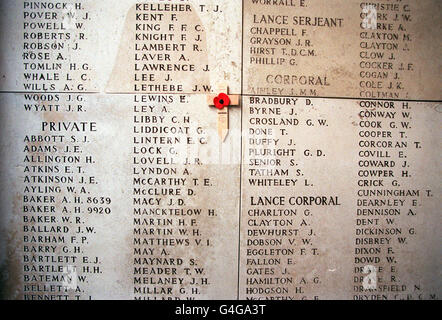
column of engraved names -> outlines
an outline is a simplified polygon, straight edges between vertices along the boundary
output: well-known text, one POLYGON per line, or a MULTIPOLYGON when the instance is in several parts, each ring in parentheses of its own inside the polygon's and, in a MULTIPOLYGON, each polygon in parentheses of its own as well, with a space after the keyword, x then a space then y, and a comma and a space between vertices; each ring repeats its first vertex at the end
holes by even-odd
POLYGON ((185 78, 191 79, 194 77, 202 82, 203 76, 198 79, 198 75, 209 70, 203 70, 202 66, 206 67, 205 59, 193 60, 199 55, 204 54, 204 31, 192 6, 188 4, 136 4, 134 12, 135 18, 135 24, 132 28, 135 32, 135 44, 133 53, 135 58, 134 71, 134 82, 133 91, 138 92, 153 92, 157 93, 182 92, 190 93, 192 88, 186 84, 185 78))
POLYGON ((309 136, 323 134, 328 126, 327 119, 313 112, 313 103, 311 99, 264 97, 249 97, 245 107, 247 135, 244 143, 245 163, 243 173, 243 189, 242 242, 242 254, 243 259, 240 285, 242 298, 251 299, 320 299, 317 294, 321 281, 321 273, 313 268, 321 253, 317 241, 316 224, 321 216, 333 212, 331 208, 340 206, 342 200, 325 186, 316 186, 315 177, 310 173, 315 171, 315 166, 322 165, 326 156, 326 147, 319 141, 309 138, 309 136))
POLYGON ((330 55, 329 50, 325 49, 321 37, 329 39, 344 28, 344 18, 333 13, 325 15, 316 11, 321 8, 319 4, 304 0, 275 2, 269 1, 257 1, 247 0, 245 4, 245 38, 246 48, 244 52, 246 69, 250 71, 245 77, 245 92, 250 94, 265 95, 320 96, 328 96, 329 89, 334 84, 327 69, 317 65, 330 55))
POLYGON ((214 190, 210 179, 198 173, 204 164, 197 151, 206 143, 204 131, 193 118, 190 108, 196 110, 198 98, 179 93, 190 92, 189 79, 203 81, 204 77, 194 76, 206 66, 203 58, 198 58, 202 37, 192 35, 195 30, 203 31, 201 26, 197 27, 193 8, 186 4, 137 4, 134 11, 135 19, 133 86, 132 91, 141 93, 133 96, 133 155, 132 159, 133 175, 133 295, 135 299, 195 299, 206 293, 207 287, 211 284, 203 260, 212 244, 212 240, 204 225, 207 217, 215 217, 215 211, 201 201, 209 190, 214 190))
POLYGON ((193 152, 198 145, 205 144, 204 134, 196 124, 191 122, 191 116, 175 114, 173 110, 188 105, 189 96, 175 95, 135 95, 133 113, 133 213, 134 295, 135 299, 190 299, 198 297, 210 283, 205 271, 201 258, 212 245, 211 235, 204 231, 204 223, 211 223, 206 218, 215 218, 215 211, 199 200, 210 190, 214 190, 211 179, 198 173, 204 164, 193 152))
MULTIPOLYGON (((360 101, 359 144, 358 179, 354 261, 354 299, 368 299, 372 300, 389 299, 420 299, 424 296, 430 298, 434 294, 426 290, 418 278, 404 279, 403 254, 409 250, 417 250, 419 245, 414 238, 422 231, 419 227, 419 218, 423 212, 423 208, 433 197, 433 191, 428 187, 431 182, 427 181, 426 185, 418 184, 419 173, 414 169, 426 143, 417 137, 414 129, 422 123, 414 121, 413 110, 426 108, 421 104, 403 101, 360 101)), ((432 212, 425 212, 430 216, 432 212)))
POLYGON ((409 30, 409 25, 412 20, 412 13, 409 1, 402 1, 397 3, 393 3, 382 1, 369 4, 361 1, 362 21, 360 28, 360 61, 359 65, 360 69, 359 96, 363 98, 390 99, 409 98, 409 93, 406 84, 415 70, 414 62, 410 60, 409 54, 413 43, 413 36, 409 30))
MULTIPOLYGON (((419 173, 414 172, 410 154, 414 157, 422 151, 422 142, 411 136, 416 132, 411 130, 424 124, 415 122, 412 109, 420 108, 424 113, 425 107, 407 101, 363 100, 358 102, 359 130, 357 213, 355 234, 354 269, 354 299, 414 299, 423 292, 419 279, 404 280, 402 255, 401 253, 412 247, 417 230, 417 207, 428 201, 432 190, 425 190, 412 177, 419 173)), ((361 25, 360 59, 360 96, 365 98, 386 99, 410 98, 409 91, 416 85, 409 80, 416 73, 414 61, 410 61, 412 53, 414 35, 410 33, 413 14, 409 0, 395 3, 380 1, 372 4, 361 3, 361 8, 365 8, 361 25)), ((424 63, 420 61, 421 68, 424 63)))
POLYGON ((67 3, 55 3, 39 1, 23 1, 23 50, 22 55, 23 65, 23 91, 52 91, 75 92, 88 90, 90 65, 85 61, 80 53, 83 43, 87 41, 86 28, 91 24, 89 13, 81 2, 67 3))
POLYGON ((99 125, 96 121, 87 119, 88 101, 85 94, 77 93, 87 90, 89 83, 89 64, 76 55, 86 38, 86 28, 90 14, 81 3, 54 3, 26 0, 23 4, 23 89, 26 93, 19 95, 23 110, 29 118, 28 132, 22 137, 23 155, 23 244, 22 251, 23 273, 23 299, 92 299, 88 289, 102 272, 100 257, 89 254, 88 249, 97 237, 92 216, 110 214, 110 198, 102 195, 98 190, 99 179, 91 173, 96 165, 94 156, 89 148, 99 130, 99 125))

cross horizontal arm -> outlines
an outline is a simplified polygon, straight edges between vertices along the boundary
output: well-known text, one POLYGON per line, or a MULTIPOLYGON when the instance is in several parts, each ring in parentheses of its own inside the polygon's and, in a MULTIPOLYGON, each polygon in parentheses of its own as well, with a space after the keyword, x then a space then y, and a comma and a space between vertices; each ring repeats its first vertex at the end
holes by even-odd
MULTIPOLYGON (((229 107, 230 106, 238 106, 240 103, 240 95, 230 95, 228 94, 230 101, 229 107)), ((207 97, 207 101, 208 105, 214 106, 214 98, 218 95, 212 94, 214 95, 208 95, 207 97)))

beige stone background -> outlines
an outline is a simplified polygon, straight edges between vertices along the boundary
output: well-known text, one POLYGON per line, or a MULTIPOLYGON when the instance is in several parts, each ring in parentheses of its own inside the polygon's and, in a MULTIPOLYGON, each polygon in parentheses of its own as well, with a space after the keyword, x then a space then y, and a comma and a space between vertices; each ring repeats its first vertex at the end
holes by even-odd
MULTIPOLYGON (((120 92, 130 93, 124 83, 126 53, 122 44, 127 43, 126 29, 129 15, 136 1, 81 1, 92 18, 85 25, 87 37, 80 51, 73 52, 70 48, 74 41, 67 43, 66 55, 70 61, 86 61, 90 66, 84 94, 87 113, 74 115, 63 112, 23 112, 22 7, 18 1, 9 0, 0 2, 0 24, 2 31, 0 38, 0 176, 2 183, 0 191, 0 256, 2 293, 6 299, 23 299, 22 238, 22 208, 24 135, 39 134, 41 121, 96 121, 100 131, 90 135, 90 143, 84 151, 94 156, 98 165, 87 168, 88 174, 98 176, 99 185, 93 189, 96 194, 112 196, 112 214, 106 217, 84 217, 87 224, 96 227, 96 233, 84 248, 89 256, 101 256, 103 274, 89 276, 82 295, 100 299, 133 299, 132 266, 132 168, 131 161, 133 115, 132 111, 133 95, 116 94, 120 92)), ((208 62, 211 71, 203 78, 181 79, 186 85, 227 83, 231 93, 250 95, 250 86, 267 86, 263 80, 268 72, 319 74, 328 76, 333 85, 318 90, 320 96, 341 97, 357 97, 359 37, 359 1, 310 1, 305 9, 262 6, 251 7, 251 1, 244 1, 244 12, 241 1, 189 0, 181 3, 191 3, 195 9, 202 4, 212 8, 218 4, 223 12, 199 12, 188 19, 192 23, 202 23, 205 30, 206 51, 194 59, 196 63, 208 62), (344 27, 337 33, 309 28, 310 33, 320 58, 301 60, 296 68, 249 67, 247 28, 253 12, 272 14, 335 16, 344 17, 344 27)), ((175 102, 169 106, 172 114, 179 117, 190 116, 192 128, 202 127, 208 143, 197 150, 188 151, 190 155, 200 157, 205 165, 189 167, 195 177, 211 179, 213 185, 208 189, 196 189, 198 197, 189 200, 189 207, 216 208, 217 216, 213 218, 202 217, 199 222, 203 236, 213 240, 210 248, 175 249, 172 255, 179 257, 197 257, 205 268, 211 283, 196 299, 231 299, 244 298, 246 221, 247 199, 253 194, 272 195, 281 192, 287 196, 305 189, 250 188, 246 183, 247 175, 246 155, 247 141, 239 129, 247 129, 249 118, 247 96, 243 96, 241 108, 232 108, 230 112, 230 132, 225 142, 220 145, 216 132, 216 111, 208 107, 205 94, 192 94, 185 93, 187 104, 175 102)), ((317 295, 322 299, 353 299, 353 264, 358 138, 358 100, 312 98, 314 108, 309 108, 301 98, 297 106, 300 120, 326 118, 330 126, 321 130, 299 126, 289 130, 290 137, 295 138, 300 148, 323 148, 328 156, 324 159, 306 160, 297 152, 297 160, 305 173, 315 184, 312 194, 337 194, 344 203, 338 208, 312 209, 311 225, 317 234, 313 241, 320 253, 318 257, 294 257, 299 262, 291 271, 297 280, 304 275, 309 279, 319 276, 322 282, 318 285, 308 284, 305 296, 310 299, 317 295)), ((440 13, 440 2, 426 0, 411 2, 413 18, 410 31, 414 36, 410 55, 402 58, 415 63, 415 72, 405 79, 410 99, 436 100, 431 102, 412 104, 413 127, 410 131, 413 141, 423 141, 423 151, 410 152, 409 158, 414 176, 406 186, 419 189, 432 189, 435 198, 423 200, 418 215, 412 219, 401 216, 399 223, 405 228, 411 225, 416 228, 416 234, 407 246, 399 247, 397 253, 399 278, 409 286, 421 285, 426 298, 431 294, 441 295, 440 242, 440 142, 441 106, 440 13)), ((289 87, 282 87, 285 96, 289 87)))

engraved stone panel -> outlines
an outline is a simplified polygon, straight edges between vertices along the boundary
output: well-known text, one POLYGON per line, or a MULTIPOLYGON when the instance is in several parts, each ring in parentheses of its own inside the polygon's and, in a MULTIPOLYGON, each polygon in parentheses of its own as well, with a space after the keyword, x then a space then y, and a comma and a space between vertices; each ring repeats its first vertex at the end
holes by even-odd
POLYGON ((332 299, 376 300, 440 299, 440 212, 441 36, 441 1, 269 0, 217 1, 213 0, 23 1, 0 1, 0 160, 0 295, 1 299, 38 300, 134 299, 141 300, 249 299, 271 300, 332 299))

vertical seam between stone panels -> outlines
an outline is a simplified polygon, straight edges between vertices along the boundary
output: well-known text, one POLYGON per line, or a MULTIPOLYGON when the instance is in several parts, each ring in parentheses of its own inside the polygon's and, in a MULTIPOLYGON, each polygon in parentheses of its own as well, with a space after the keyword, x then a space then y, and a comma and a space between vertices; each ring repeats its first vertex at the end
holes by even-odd
POLYGON ((241 21, 241 69, 240 78, 241 76, 240 85, 240 97, 241 101, 240 110, 240 160, 239 172, 240 174, 239 189, 239 205, 238 232, 238 266, 237 271, 238 275, 237 284, 237 301, 240 297, 240 263, 241 241, 241 226, 242 204, 242 159, 243 137, 243 90, 243 82, 244 76, 243 72, 244 68, 244 0, 241 0, 241 12, 242 16, 241 21))

